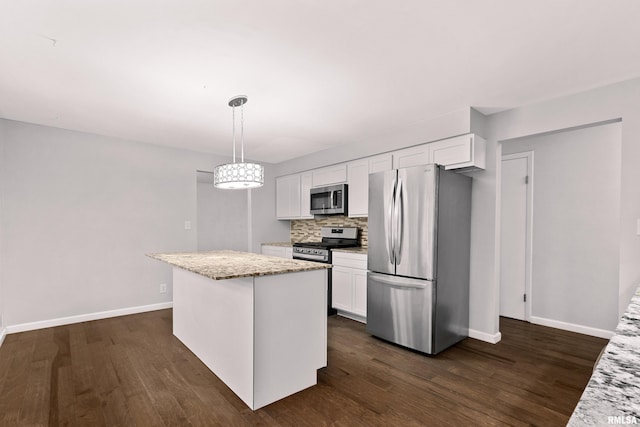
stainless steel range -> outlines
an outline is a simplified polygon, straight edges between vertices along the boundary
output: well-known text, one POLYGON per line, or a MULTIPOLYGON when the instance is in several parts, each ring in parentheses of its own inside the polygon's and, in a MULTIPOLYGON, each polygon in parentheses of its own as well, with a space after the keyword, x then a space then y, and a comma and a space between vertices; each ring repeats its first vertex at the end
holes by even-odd
MULTIPOLYGON (((322 242, 301 242, 293 244, 293 258, 296 259, 326 263, 332 263, 332 258, 331 249, 339 248, 354 247, 360 246, 358 242, 358 227, 322 227, 321 232, 322 242)), ((327 296, 328 306, 328 315, 336 314, 336 309, 331 308, 332 296, 332 289, 331 272, 328 275, 328 292, 327 296)))

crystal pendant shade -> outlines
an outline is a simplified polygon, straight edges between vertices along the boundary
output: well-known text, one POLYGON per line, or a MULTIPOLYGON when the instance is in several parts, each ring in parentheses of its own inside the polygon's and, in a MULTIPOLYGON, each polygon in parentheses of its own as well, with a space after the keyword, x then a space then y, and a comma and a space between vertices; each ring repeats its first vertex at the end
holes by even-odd
POLYGON ((214 172, 214 182, 216 188, 227 189, 247 189, 261 187, 264 183, 264 169, 262 165, 254 163, 227 163, 215 167, 214 172))
POLYGON ((233 98, 229 101, 229 106, 233 107, 233 162, 216 166, 214 169, 214 187, 222 189, 249 189, 263 186, 264 182, 264 169, 262 165, 248 162, 244 162, 244 132, 243 107, 248 99, 245 95, 240 95, 233 98), (235 133, 235 107, 241 107, 241 161, 236 163, 236 151, 235 144, 236 140, 235 133))

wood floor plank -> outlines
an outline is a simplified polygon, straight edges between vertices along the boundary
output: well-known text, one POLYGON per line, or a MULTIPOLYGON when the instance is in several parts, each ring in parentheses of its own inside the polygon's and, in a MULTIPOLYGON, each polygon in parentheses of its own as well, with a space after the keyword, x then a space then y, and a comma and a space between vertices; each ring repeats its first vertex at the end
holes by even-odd
POLYGON ((369 336, 363 324, 335 316, 328 318, 328 366, 318 371, 319 384, 253 412, 172 334, 172 310, 151 312, 9 335, 0 349, 0 425, 219 426, 331 426, 526 425, 564 426, 590 377, 592 366, 606 340, 507 319, 501 319, 502 342, 494 345, 469 338, 436 356, 426 356, 369 336))
POLYGON ((37 360, 31 362, 26 380, 27 382, 22 403, 20 409, 19 425, 47 425, 49 418, 49 380, 51 369, 51 362, 46 360, 37 360))

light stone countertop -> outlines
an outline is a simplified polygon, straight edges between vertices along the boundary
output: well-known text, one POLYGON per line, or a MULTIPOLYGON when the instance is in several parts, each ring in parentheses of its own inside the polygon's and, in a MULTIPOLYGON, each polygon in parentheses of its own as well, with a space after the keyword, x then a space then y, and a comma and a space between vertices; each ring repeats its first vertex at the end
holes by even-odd
POLYGON ((267 246, 286 247, 291 247, 294 245, 290 242, 275 242, 271 243, 261 243, 262 246, 267 246))
POLYGON ((603 354, 569 421, 568 426, 601 426, 615 424, 640 424, 640 288, 638 288, 616 329, 615 334, 607 345, 603 354))
POLYGON ((321 269, 328 269, 333 265, 314 262, 282 258, 250 253, 227 250, 217 251, 178 253, 168 253, 146 254, 150 257, 170 264, 214 280, 219 280, 280 274, 321 269))

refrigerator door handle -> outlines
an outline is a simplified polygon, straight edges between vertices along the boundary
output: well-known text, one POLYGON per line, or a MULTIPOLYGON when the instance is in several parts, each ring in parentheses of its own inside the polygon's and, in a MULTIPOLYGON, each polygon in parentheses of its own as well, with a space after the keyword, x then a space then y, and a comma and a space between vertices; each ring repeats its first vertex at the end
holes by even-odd
POLYGON ((396 225, 395 233, 395 237, 394 246, 395 252, 394 257, 396 264, 401 264, 401 252, 403 240, 403 214, 404 216, 403 208, 404 210, 403 202, 404 204, 403 195, 403 181, 399 176, 398 178, 397 188, 395 196, 395 227, 396 225))
POLYGON ((423 289, 427 287, 427 285, 422 283, 416 283, 414 282, 410 283, 407 281, 401 283, 399 280, 388 279, 376 273, 374 277, 376 282, 382 283, 389 286, 402 289, 402 288, 423 289))
POLYGON ((394 265, 395 263, 395 249, 394 244, 395 240, 394 231, 394 211, 395 197, 397 181, 397 177, 394 177, 393 186, 389 202, 388 211, 388 216, 387 220, 388 232, 387 239, 389 258, 391 264, 394 265))

